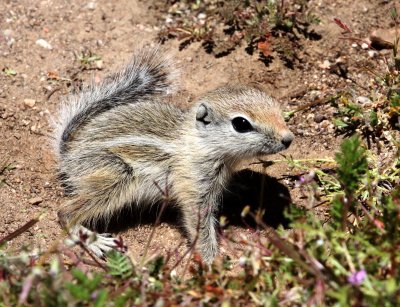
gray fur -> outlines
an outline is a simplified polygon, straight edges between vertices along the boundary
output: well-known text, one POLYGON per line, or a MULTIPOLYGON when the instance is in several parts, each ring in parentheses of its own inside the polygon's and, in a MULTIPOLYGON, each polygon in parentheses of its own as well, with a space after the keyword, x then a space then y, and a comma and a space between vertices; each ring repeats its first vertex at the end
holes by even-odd
MULTIPOLYGON (((165 94, 172 89, 173 76, 166 73, 165 61, 153 51, 133 61, 115 77, 106 79, 100 86, 90 88, 78 95, 70 97, 60 118, 58 133, 59 151, 59 170, 72 199, 59 211, 60 220, 69 226, 84 224, 94 225, 101 219, 106 221, 125 206, 149 206, 163 200, 163 194, 156 185, 168 191, 171 202, 177 203, 183 214, 183 223, 191 241, 198 237, 197 247, 205 261, 211 263, 218 251, 216 218, 223 190, 238 164, 244 159, 275 153, 285 149, 293 138, 293 134, 286 127, 278 105, 274 100, 258 89, 241 86, 219 88, 200 97, 189 110, 183 110, 166 101, 165 94), (255 129, 251 132, 239 133, 232 126, 231 120, 238 116, 247 119, 255 129), (281 142, 287 139, 286 146, 281 142)), ((99 243, 94 250, 99 256, 99 243)))

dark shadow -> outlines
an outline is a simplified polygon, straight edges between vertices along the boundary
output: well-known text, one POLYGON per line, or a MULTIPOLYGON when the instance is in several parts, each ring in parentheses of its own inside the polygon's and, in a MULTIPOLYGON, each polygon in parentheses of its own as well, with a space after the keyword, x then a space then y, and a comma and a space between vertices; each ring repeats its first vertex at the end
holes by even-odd
POLYGON ((260 61, 267 67, 273 62, 274 58, 273 56, 269 55, 270 56, 265 56, 264 54, 260 52, 259 55, 259 61, 260 61))
POLYGON ((193 41, 193 39, 191 38, 187 38, 189 39, 184 39, 179 45, 179 51, 181 51, 188 47, 193 41))
POLYGON ((291 199, 289 189, 274 178, 267 175, 248 170, 244 170, 236 173, 223 198, 221 214, 227 217, 229 224, 244 227, 248 226, 253 227, 257 226, 253 218, 248 215, 244 220, 241 216, 244 207, 249 206, 251 212, 255 214, 259 209, 265 212, 262 221, 267 225, 275 228, 280 225, 288 227, 288 221, 284 215, 284 211, 291 203, 291 199))
MULTIPOLYGON (((272 177, 248 170, 243 170, 234 175, 232 180, 223 196, 220 214, 226 217, 229 225, 233 225, 243 227, 257 227, 254 219, 249 216, 242 220, 241 214, 245 206, 250 206, 251 212, 255 213, 259 208, 265 211, 262 222, 274 228, 280 225, 287 226, 288 222, 284 216, 284 210, 291 202, 290 194, 287 188, 282 184, 272 177)), ((161 204, 155 204, 150 208, 140 208, 133 205, 127 206, 112 218, 107 227, 105 223, 99 223, 96 229, 99 232, 119 232, 140 225, 154 225, 163 205, 161 204)), ((173 205, 164 206, 163 213, 160 218, 161 222, 177 226, 184 235, 181 220, 182 222, 182 215, 179 209, 173 205)))
POLYGON ((215 45, 215 43, 211 40, 205 40, 202 44, 202 46, 207 54, 211 54, 213 52, 215 45))
POLYGON ((321 35, 313 30, 304 34, 307 39, 314 41, 318 41, 322 39, 322 35, 321 35))
POLYGON ((147 206, 142 208, 134 204, 125 206, 121 211, 115 214, 107 225, 103 222, 99 222, 96 229, 99 233, 108 232, 120 232, 141 225, 155 225, 159 216, 159 223, 167 223, 175 226, 181 228, 182 215, 179 209, 172 204, 164 205, 160 203, 156 203, 150 207, 147 206), (161 210, 162 210, 162 214, 160 215, 161 210))

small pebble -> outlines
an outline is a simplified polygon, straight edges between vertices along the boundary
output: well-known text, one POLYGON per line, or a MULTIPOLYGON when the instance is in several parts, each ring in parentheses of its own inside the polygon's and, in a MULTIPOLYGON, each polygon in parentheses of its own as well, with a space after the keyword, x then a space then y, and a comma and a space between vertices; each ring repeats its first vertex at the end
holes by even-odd
POLYGON ((39 204, 44 200, 40 197, 34 197, 28 200, 28 202, 32 205, 37 205, 39 204))
POLYGON ((45 40, 43 39, 38 39, 36 42, 36 44, 46 49, 52 50, 53 49, 52 45, 45 40))
POLYGON ((26 107, 33 108, 35 106, 36 102, 36 100, 32 99, 24 99, 24 104, 26 107))
POLYGON ((322 69, 330 69, 331 67, 331 62, 330 64, 329 60, 324 60, 324 62, 318 66, 322 69))
POLYGON ((329 126, 330 122, 327 120, 323 120, 320 125, 321 127, 321 128, 325 129, 329 126))
POLYGON ((93 1, 92 1, 88 3, 86 7, 87 7, 87 9, 91 10, 95 10, 97 6, 97 3, 93 1))
POLYGON ((10 47, 12 47, 13 43, 14 45, 15 39, 11 37, 12 38, 8 38, 7 41, 7 45, 10 47))
POLYGON ((100 69, 100 71, 103 67, 103 61, 102 60, 98 60, 94 62, 96 63, 95 64, 96 68, 100 69))
POLYGON ((366 43, 362 43, 361 46, 361 48, 365 50, 365 49, 369 49, 369 45, 366 43))
POLYGON ((361 104, 372 103, 372 102, 368 97, 362 96, 360 96, 356 98, 356 102, 357 102, 361 104))
POLYGON ((368 56, 371 58, 375 58, 378 54, 375 50, 369 50, 368 52, 368 56))
POLYGON ((325 115, 319 114, 318 114, 314 116, 314 120, 316 123, 320 123, 325 119, 326 119, 325 115))

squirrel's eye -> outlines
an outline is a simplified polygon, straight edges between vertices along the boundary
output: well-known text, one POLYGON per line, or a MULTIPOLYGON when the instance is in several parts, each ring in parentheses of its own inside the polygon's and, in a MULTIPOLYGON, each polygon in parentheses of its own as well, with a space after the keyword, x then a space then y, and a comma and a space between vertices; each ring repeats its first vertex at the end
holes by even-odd
POLYGON ((249 132, 253 130, 253 128, 249 121, 242 117, 237 117, 232 119, 232 125, 237 132, 242 133, 249 132))

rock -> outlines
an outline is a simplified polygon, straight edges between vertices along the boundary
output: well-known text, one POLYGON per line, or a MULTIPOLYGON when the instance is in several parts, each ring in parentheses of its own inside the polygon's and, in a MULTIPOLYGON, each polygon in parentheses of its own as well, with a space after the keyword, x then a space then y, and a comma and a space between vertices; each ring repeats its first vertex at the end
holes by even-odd
POLYGON ((321 114, 318 114, 314 116, 314 120, 316 123, 320 123, 325 119, 326 119, 325 115, 321 114))
POLYGON ((36 44, 46 49, 52 50, 53 48, 50 43, 49 44, 46 40, 42 39, 38 39, 37 41, 36 39, 36 44))
POLYGON ((28 200, 29 204, 33 205, 37 205, 39 204, 44 200, 40 197, 34 197, 28 200))
POLYGON ((12 36, 13 36, 13 31, 9 29, 7 29, 3 31, 3 34, 6 40, 8 46, 10 47, 14 44, 15 40, 12 36))
POLYGON ((369 50, 368 52, 368 56, 371 58, 373 58, 377 57, 378 53, 374 50, 369 50))
POLYGON ((363 96, 360 96, 356 98, 356 102, 360 103, 361 104, 369 104, 373 102, 367 97, 363 96))
POLYGON ((364 42, 364 43, 361 44, 361 48, 365 50, 368 49, 369 49, 369 45, 368 44, 364 42))
POLYGON ((380 50, 381 49, 391 49, 393 48, 396 37, 396 28, 391 28, 393 29, 379 29, 372 32, 370 36, 371 46, 376 49, 380 50))
POLYGON ((103 70, 103 61, 102 60, 98 60, 94 62, 96 63, 95 64, 96 68, 101 70, 102 68, 103 70))
POLYGON ((320 127, 323 129, 325 129, 329 126, 330 122, 328 120, 324 120, 320 123, 320 127))
POLYGON ((86 7, 86 8, 90 10, 95 10, 97 6, 97 3, 93 1, 89 2, 86 7))
POLYGON ((10 38, 8 39, 7 40, 7 45, 10 47, 12 47, 13 43, 14 45, 15 39, 14 38, 10 38))
POLYGON ((330 69, 331 67, 331 62, 330 64, 329 60, 324 60, 324 62, 318 66, 322 69, 330 69))
POLYGON ((32 99, 24 99, 24 104, 26 107, 33 108, 35 106, 36 102, 36 100, 32 99))

